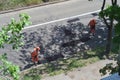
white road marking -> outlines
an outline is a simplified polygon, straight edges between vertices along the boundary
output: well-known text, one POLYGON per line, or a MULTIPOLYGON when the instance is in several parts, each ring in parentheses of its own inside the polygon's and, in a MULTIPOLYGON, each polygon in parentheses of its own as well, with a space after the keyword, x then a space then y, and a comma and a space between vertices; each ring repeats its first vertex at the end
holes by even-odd
POLYGON ((88 15, 93 13, 100 12, 100 10, 95 10, 97 11, 93 11, 91 12, 85 13, 78 15, 65 18, 60 19, 47 22, 34 25, 23 28, 25 29, 23 30, 35 27, 44 25, 57 22, 65 20, 74 18, 83 16, 88 15))

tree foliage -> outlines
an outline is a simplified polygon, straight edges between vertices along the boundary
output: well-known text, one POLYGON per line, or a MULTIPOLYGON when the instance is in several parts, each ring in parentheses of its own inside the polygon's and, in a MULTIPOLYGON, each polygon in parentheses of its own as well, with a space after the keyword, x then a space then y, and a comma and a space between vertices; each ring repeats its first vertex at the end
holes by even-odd
POLYGON ((17 49, 18 47, 23 45, 23 41, 21 41, 23 37, 21 34, 21 30, 25 27, 24 26, 29 24, 31 22, 27 21, 29 20, 29 16, 26 15, 28 14, 21 14, 20 17, 20 21, 18 21, 18 22, 14 19, 11 20, 11 23, 6 26, 2 27, 2 30, 0 32, 0 48, 4 48, 4 44, 12 44, 13 48, 13 49, 17 49))
MULTIPOLYGON (((106 66, 101 69, 100 68, 100 73, 104 74, 104 76, 107 72, 111 72, 109 73, 112 74, 118 72, 119 72, 119 76, 120 74, 120 6, 118 5, 117 4, 117 0, 111 0, 112 5, 107 8, 103 10, 103 6, 102 9, 101 13, 100 11, 100 16, 103 18, 105 23, 106 23, 107 27, 112 29, 113 26, 115 28, 113 28, 115 33, 114 34, 113 40, 113 44, 118 45, 116 47, 118 51, 119 56, 117 58, 117 64, 115 67, 111 62, 110 64, 106 64, 106 66), (105 17, 107 17, 111 20, 109 21, 115 24, 111 26, 111 25, 110 23, 109 25, 105 19, 105 17)), ((103 4, 105 4, 105 0, 104 0, 103 4)))
MULTIPOLYGON (((12 45, 12 49, 17 49, 21 46, 23 45, 23 40, 22 42, 23 38, 22 40, 23 37, 21 33, 22 30, 25 26, 30 24, 29 18, 31 18, 26 14, 20 14, 20 19, 21 20, 17 21, 14 19, 11 20, 11 23, 6 26, 3 26, 0 32, 0 48, 4 48, 5 46, 5 44, 9 44, 12 45)), ((0 55, 0 64, 1 62, 0 69, 1 73, 0 75, 5 77, 6 76, 13 77, 14 80, 18 80, 19 78, 19 73, 20 69, 19 71, 19 66, 15 65, 7 60, 6 52, 4 55, 0 55)))
POLYGON ((117 0, 111 0, 111 5, 109 6, 105 9, 103 8, 105 8, 106 0, 103 0, 103 4, 101 8, 100 17, 102 17, 108 29, 107 41, 106 48, 106 52, 105 52, 108 58, 108 54, 109 54, 111 50, 112 36, 112 35, 114 24, 115 19, 116 21, 115 17, 118 16, 118 13, 116 13, 119 8, 119 6, 117 4, 117 0), (107 19, 109 18, 109 23, 107 19))

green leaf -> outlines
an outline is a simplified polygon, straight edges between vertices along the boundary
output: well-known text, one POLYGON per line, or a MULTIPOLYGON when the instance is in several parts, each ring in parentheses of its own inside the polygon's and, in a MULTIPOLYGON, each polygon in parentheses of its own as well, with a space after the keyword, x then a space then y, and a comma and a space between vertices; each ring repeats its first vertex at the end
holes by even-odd
POLYGON ((116 35, 120 35, 120 23, 119 23, 115 25, 115 33, 116 35))
MULTIPOLYGON (((10 23, 6 26, 2 27, 2 31, 0 31, 0 48, 4 47, 4 44, 8 44, 7 43, 12 45, 13 49, 18 49, 19 46, 23 45, 23 38, 22 38, 23 36, 21 34, 22 29, 26 26, 24 25, 29 25, 30 22, 29 21, 30 16, 29 16, 26 14, 21 14, 20 17, 20 21, 17 22, 14 18, 12 20, 11 18, 11 23, 10 23)), ((13 65, 11 62, 7 61, 7 58, 5 54, 1 56, 0 55, 0 60, 2 64, 1 66, 0 64, 0 70, 3 68, 4 71, 3 72, 5 76, 8 75, 9 75, 15 79, 13 80, 19 80, 19 73, 20 71, 19 66, 13 65)))
POLYGON ((120 43, 120 36, 115 36, 113 39, 113 43, 118 43, 116 44, 120 43))
POLYGON ((0 70, 3 69, 3 66, 0 65, 0 70))

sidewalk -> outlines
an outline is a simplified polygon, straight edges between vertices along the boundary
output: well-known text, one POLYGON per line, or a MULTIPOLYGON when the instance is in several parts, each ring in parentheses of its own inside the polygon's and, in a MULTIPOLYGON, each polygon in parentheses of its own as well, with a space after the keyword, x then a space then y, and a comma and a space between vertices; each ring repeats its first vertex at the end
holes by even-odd
POLYGON ((110 62, 116 63, 112 60, 103 60, 99 61, 93 64, 91 64, 85 67, 76 69, 73 71, 68 72, 68 73, 66 76, 64 73, 59 75, 48 77, 47 77, 41 80, 99 80, 103 78, 104 77, 108 76, 109 75, 102 76, 100 75, 99 70, 100 69, 108 63, 112 63, 110 62))

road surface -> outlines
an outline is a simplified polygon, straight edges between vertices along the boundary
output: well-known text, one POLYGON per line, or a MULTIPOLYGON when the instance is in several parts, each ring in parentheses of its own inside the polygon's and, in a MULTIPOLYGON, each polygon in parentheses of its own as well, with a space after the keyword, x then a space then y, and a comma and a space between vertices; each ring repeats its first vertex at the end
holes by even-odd
POLYGON ((85 13, 93 11, 95 11, 101 8, 102 2, 101 0, 88 1, 86 0, 70 0, 68 1, 55 4, 48 5, 34 8, 23 10, 13 12, 9 13, 1 14, 0 17, 0 26, 4 25, 8 23, 9 23, 11 18, 15 18, 15 19, 19 17, 17 16, 21 13, 27 13, 31 16, 31 20, 33 24, 37 24, 45 22, 53 21, 54 20, 61 19, 67 17, 69 17, 82 14, 85 13))
MULTIPOLYGON (((0 49, 1 54, 2 53, 6 52, 8 54, 8 58, 9 60, 23 68, 29 64, 30 62, 30 51, 32 51, 34 46, 34 44, 41 44, 44 50, 46 50, 45 53, 56 53, 60 52, 59 45, 65 41, 70 39, 65 38, 63 32, 62 34, 63 30, 62 28, 64 27, 72 29, 75 34, 77 34, 75 38, 79 39, 81 34, 80 33, 81 27, 80 27, 82 22, 82 27, 86 25, 91 18, 97 18, 93 15, 88 15, 79 17, 79 18, 81 22, 76 23, 73 25, 67 23, 67 20, 66 20, 55 22, 55 20, 57 20, 65 18, 69 18, 69 17, 78 15, 91 12, 94 11, 99 10, 102 4, 102 1, 100 0, 94 0, 93 2, 85 0, 72 0, 68 1, 55 4, 48 5, 34 8, 23 10, 18 11, 9 13, 1 14, 0 15, 0 26, 8 24, 10 22, 10 18, 13 18, 18 19, 18 15, 21 13, 28 13, 31 17, 32 25, 40 24, 52 21, 54 21, 54 23, 38 26, 35 29, 34 27, 27 29, 23 30, 25 37, 25 46, 21 49, 18 51, 13 51, 9 45, 6 45, 5 49, 0 49)), ((105 37, 106 33, 103 33, 101 38, 101 34, 98 32, 99 35, 98 38, 95 38, 94 44, 98 43, 98 45, 105 41, 106 40, 105 37), (96 40, 99 38, 99 41, 96 40), (102 40, 103 38, 103 42, 102 40)), ((73 52, 76 50, 79 51, 81 50, 81 46, 79 45, 94 46, 91 44, 87 45, 93 41, 91 41, 87 43, 81 43, 75 48, 73 52)), ((106 30, 105 26, 103 25, 102 24, 103 28, 102 31, 106 30)), ((63 52, 67 51, 70 49, 66 48, 65 48, 63 52)), ((87 29, 86 30, 87 32, 87 29)))

